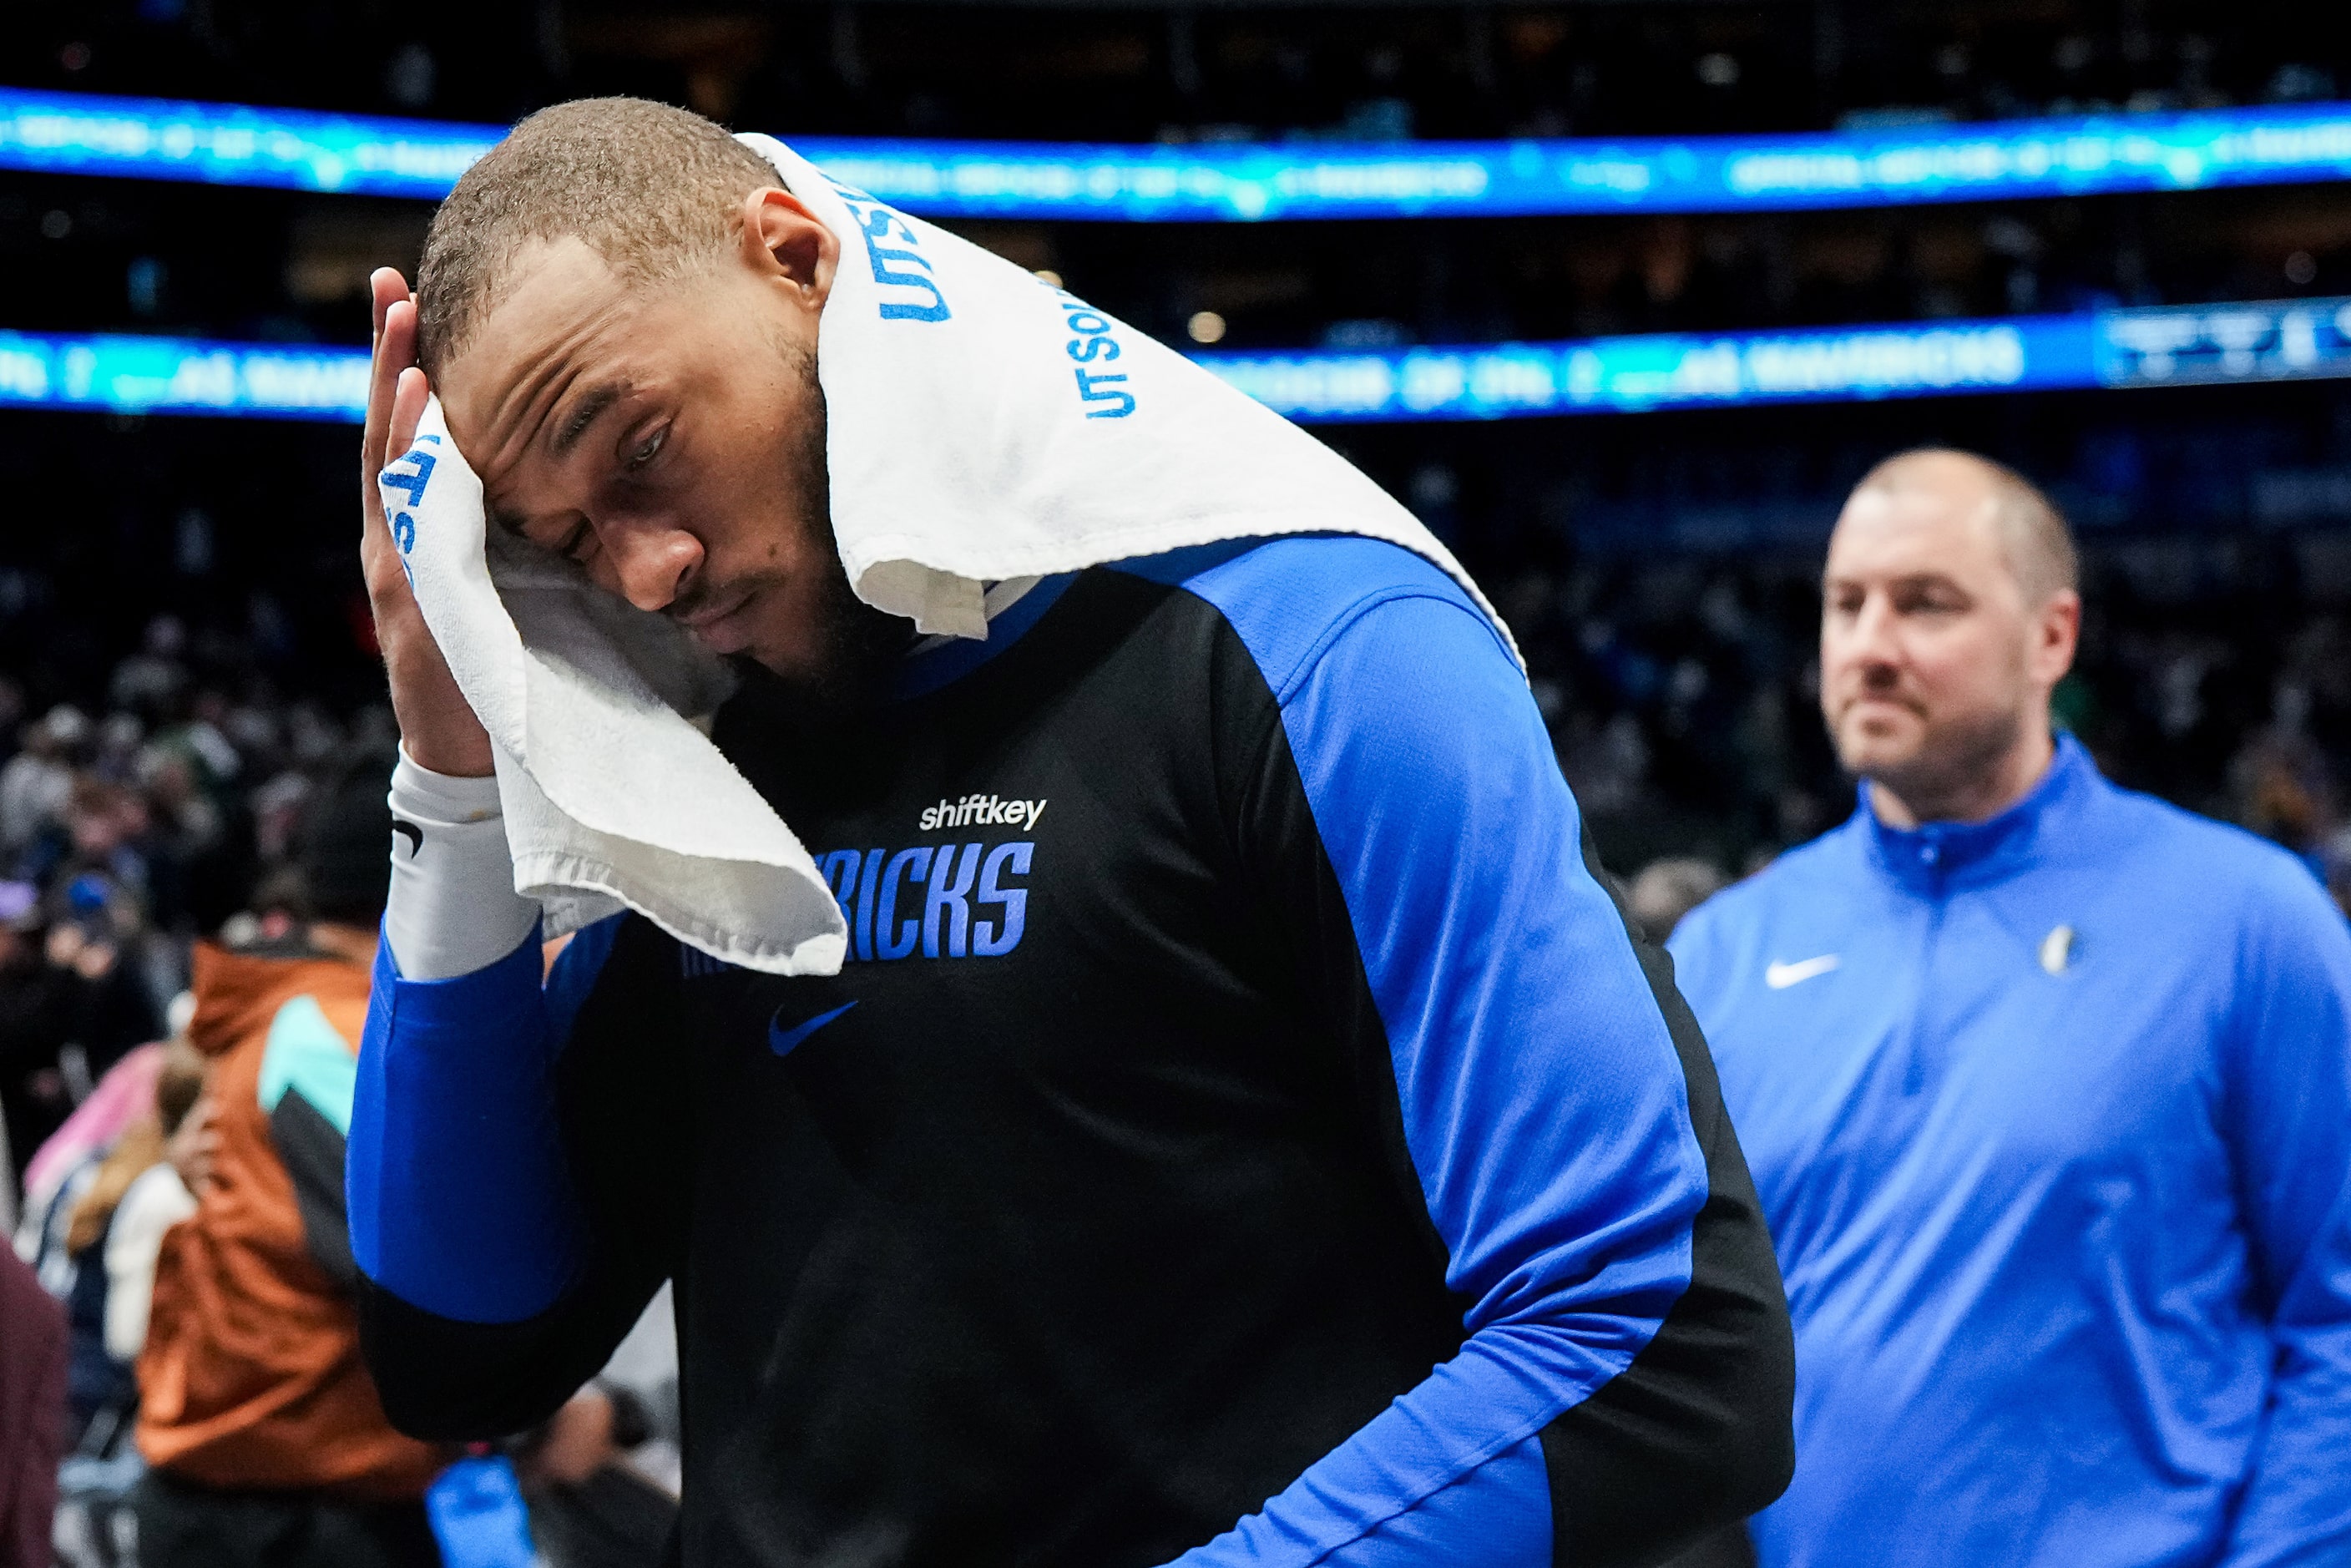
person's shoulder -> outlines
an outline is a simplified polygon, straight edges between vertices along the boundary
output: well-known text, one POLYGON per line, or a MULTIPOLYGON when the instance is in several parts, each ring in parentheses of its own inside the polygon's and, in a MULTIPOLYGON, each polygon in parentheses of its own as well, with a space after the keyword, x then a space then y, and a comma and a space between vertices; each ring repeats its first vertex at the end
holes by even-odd
POLYGON ((2157 797, 2105 781, 2106 811, 2146 864, 2161 867, 2170 875, 2203 883, 2215 891, 2240 888, 2264 897, 2283 894, 2323 895, 2308 866, 2287 850, 2241 827, 2200 814, 2157 797))
POLYGON ((2107 883, 2148 922, 2239 954, 2243 961, 2262 961, 2262 955, 2333 955, 2351 965, 2351 927, 2309 862, 2249 831, 2109 782, 2102 830, 2089 844, 2083 869, 2107 883))
POLYGON ((1458 616, 1479 633, 1475 642, 1516 665, 1501 633, 1463 586, 1435 562, 1398 544, 1362 536, 1318 534, 1222 542, 1119 563, 1114 570, 1183 589, 1217 609, 1246 644, 1278 693, 1348 628, 1384 606, 1406 604, 1438 610, 1447 622, 1458 616))
POLYGON ((1771 928, 1792 912, 1802 912, 1808 920, 1817 920, 1823 911, 1847 908, 1855 877, 1860 872, 1857 831, 1851 820, 1818 837, 1781 853, 1767 864, 1708 898, 1687 915, 1674 931, 1669 946, 1679 956, 1707 945, 1769 936, 1771 928))
POLYGON ((1815 898, 1824 884, 1848 884, 1856 869, 1859 841, 1855 821, 1848 820, 1817 837, 1781 852, 1767 863, 1709 898, 1700 908, 1756 915, 1789 901, 1815 898))
POLYGON ((1401 544, 1364 535, 1316 533, 1222 540, 1110 563, 1111 570, 1199 592, 1229 592, 1259 585, 1306 595, 1320 602, 1341 601, 1385 590, 1419 588, 1469 604, 1469 597, 1448 573, 1428 559, 1401 544))

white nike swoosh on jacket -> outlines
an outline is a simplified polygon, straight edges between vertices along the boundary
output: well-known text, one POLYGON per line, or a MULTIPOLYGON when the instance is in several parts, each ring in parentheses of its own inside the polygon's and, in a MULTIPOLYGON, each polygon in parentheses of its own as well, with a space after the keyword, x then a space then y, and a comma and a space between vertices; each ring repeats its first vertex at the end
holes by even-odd
POLYGON ((1783 989, 1836 969, 1841 962, 1837 954, 1827 954, 1794 962, 1773 961, 1767 967, 1764 978, 1768 987, 1774 989, 1783 989))

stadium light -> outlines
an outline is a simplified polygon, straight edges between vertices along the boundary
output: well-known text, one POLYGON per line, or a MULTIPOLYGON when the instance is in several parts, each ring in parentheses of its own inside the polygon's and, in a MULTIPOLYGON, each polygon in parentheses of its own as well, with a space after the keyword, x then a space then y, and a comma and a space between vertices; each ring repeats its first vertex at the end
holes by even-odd
MULTIPOLYGON (((802 155, 883 200, 931 217, 1197 222, 1835 208, 2337 181, 2351 178, 2351 104, 2332 103, 1736 137, 1374 143, 1309 141, 1241 144, 1108 145, 792 137, 802 155)), ((0 168, 434 199, 505 132, 502 127, 0 89, 0 168)))
MULTIPOLYGON (((1625 336, 1554 342, 1366 351, 1198 352, 1196 361, 1285 415, 1305 423, 1447 421, 2015 392, 2247 382, 2351 377, 2351 298, 2120 309, 2088 314, 1778 331, 1625 336)), ((367 392, 367 351, 178 339, 0 331, 0 405, 358 422, 367 392)))

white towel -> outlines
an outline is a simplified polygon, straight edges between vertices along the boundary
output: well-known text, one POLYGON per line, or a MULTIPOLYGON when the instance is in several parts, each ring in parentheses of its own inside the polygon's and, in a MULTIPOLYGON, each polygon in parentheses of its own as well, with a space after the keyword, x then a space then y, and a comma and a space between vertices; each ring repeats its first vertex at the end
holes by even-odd
MULTIPOLYGON (((1165 346, 987 251, 833 181, 770 137, 743 136, 841 243, 841 263, 819 327, 818 375, 826 401, 832 520, 843 565, 859 597, 933 633, 986 637, 985 585, 1222 540, 1321 531, 1377 537, 1416 550, 1479 592, 1445 549, 1408 511, 1314 439, 1165 346)), ((593 589, 572 565, 485 527, 481 486, 450 440, 436 401, 429 405, 415 446, 383 472, 383 495, 424 616, 492 739, 517 892, 542 902, 550 936, 628 906, 717 959, 778 974, 836 972, 844 956, 844 920, 824 881, 795 835, 706 737, 707 719, 733 687, 727 669, 677 625, 593 589)))

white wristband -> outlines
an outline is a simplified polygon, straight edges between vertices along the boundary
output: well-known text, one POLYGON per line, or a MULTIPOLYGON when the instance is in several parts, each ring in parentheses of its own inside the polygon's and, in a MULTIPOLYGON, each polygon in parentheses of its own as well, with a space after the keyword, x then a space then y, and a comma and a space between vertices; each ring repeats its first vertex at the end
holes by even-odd
POLYGON ((436 981, 475 972, 508 956, 529 935, 541 914, 537 902, 517 894, 496 779, 442 776, 416 765, 402 747, 391 780, 390 802, 393 817, 392 871, 384 929, 402 978, 436 981))

